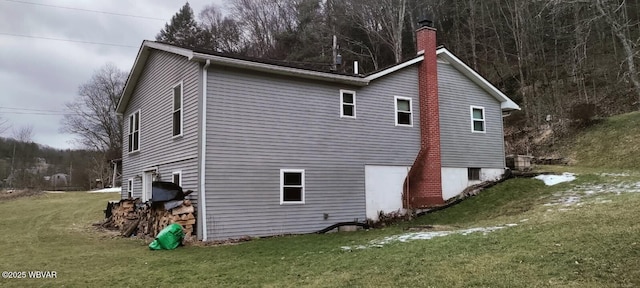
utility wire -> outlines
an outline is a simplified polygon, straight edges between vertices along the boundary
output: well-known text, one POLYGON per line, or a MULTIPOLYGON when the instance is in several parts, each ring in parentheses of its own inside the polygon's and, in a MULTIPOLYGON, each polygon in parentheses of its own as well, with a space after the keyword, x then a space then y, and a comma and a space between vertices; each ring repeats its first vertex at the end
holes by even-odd
POLYGON ((3 111, 2 114, 10 114, 29 115, 44 115, 55 116, 74 115, 79 115, 79 113, 67 112, 69 113, 61 112, 57 113, 47 112, 27 112, 7 111, 3 111))
POLYGON ((0 106, 0 110, 4 109, 9 110, 29 111, 48 112, 58 112, 62 113, 71 112, 69 111, 59 110, 41 109, 22 108, 14 107, 8 107, 0 106))
POLYGON ((136 18, 151 20, 162 21, 168 21, 165 19, 145 16, 126 14, 111 12, 95 10, 79 8, 72 7, 62 6, 47 4, 37 3, 25 1, 11 0, 4 0, 2 1, 24 4, 39 6, 50 7, 64 9, 80 11, 96 13, 111 15, 136 18))
POLYGON ((68 39, 56 38, 37 36, 18 34, 6 33, 0 32, 0 35, 18 37, 37 39, 49 40, 58 41, 69 42, 86 44, 101 45, 120 47, 133 48, 138 48, 138 46, 136 46, 121 44, 108 43, 100 42, 87 41, 77 40, 68 39))

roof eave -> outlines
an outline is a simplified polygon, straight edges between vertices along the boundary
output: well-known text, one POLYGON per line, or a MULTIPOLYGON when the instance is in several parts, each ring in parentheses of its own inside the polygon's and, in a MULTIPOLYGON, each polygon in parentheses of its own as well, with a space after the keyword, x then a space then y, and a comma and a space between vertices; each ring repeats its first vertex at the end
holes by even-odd
POLYGON ((442 57, 446 60, 460 72, 465 75, 475 83, 490 94, 495 98, 501 103, 501 110, 503 111, 522 110, 517 104, 504 94, 497 88, 480 75, 445 48, 439 48, 436 52, 437 55, 442 57))
POLYGON ((142 44, 139 50, 124 87, 120 99, 116 108, 116 113, 122 115, 125 111, 129 103, 132 94, 135 88, 137 82, 142 73, 144 67, 149 56, 151 49, 156 49, 187 57, 189 59, 193 59, 193 52, 190 50, 169 45, 145 40, 142 44))
POLYGON ((210 60, 212 64, 229 67, 239 68, 279 75, 290 76, 316 80, 332 82, 357 86, 366 86, 370 82, 364 78, 357 76, 342 75, 296 68, 275 65, 220 56, 196 52, 193 55, 193 61, 203 61, 210 60))
POLYGON ((371 81, 387 75, 419 62, 424 60, 424 55, 421 55, 425 52, 420 50, 419 54, 419 56, 414 58, 398 64, 370 75, 364 78, 368 81, 371 81))

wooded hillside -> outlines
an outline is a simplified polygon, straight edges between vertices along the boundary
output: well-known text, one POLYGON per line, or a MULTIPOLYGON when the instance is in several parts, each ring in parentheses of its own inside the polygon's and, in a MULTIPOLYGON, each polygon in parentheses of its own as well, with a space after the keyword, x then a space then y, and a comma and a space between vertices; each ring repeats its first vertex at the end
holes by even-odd
POLYGON ((0 137, 0 188, 27 188, 50 189, 64 189, 87 190, 96 186, 95 180, 100 174, 98 169, 104 169, 109 163, 96 163, 96 159, 101 159, 98 152, 86 150, 62 150, 40 145, 30 141, 21 141, 9 138, 0 137), (65 174, 62 179, 48 179, 44 177, 51 177, 57 174, 65 174))
POLYGON ((332 38, 336 34, 343 63, 337 70, 351 72, 354 59, 360 62, 360 73, 368 73, 416 55, 414 34, 418 20, 427 17, 433 20, 438 31, 438 41, 502 90, 524 109, 507 118, 507 134, 515 139, 525 139, 524 143, 509 145, 510 152, 523 153, 531 148, 529 138, 537 136, 540 130, 548 129, 560 136, 598 116, 607 116, 640 109, 640 82, 637 68, 640 63, 640 5, 637 0, 544 0, 534 1, 488 0, 369 0, 303 0, 281 1, 259 0, 227 1, 224 7, 208 6, 195 17, 187 3, 157 36, 157 40, 225 52, 286 61, 329 70, 333 63, 332 38))

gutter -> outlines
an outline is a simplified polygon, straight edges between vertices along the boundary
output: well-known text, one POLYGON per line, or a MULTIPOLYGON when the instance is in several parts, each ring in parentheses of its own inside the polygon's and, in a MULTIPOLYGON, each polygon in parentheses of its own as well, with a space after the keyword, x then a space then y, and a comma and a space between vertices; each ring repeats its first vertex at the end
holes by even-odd
POLYGON ((210 60, 206 60, 204 67, 203 65, 202 102, 203 108, 201 112, 202 122, 201 138, 200 169, 200 184, 199 191, 200 189, 199 201, 201 209, 199 212, 202 232, 202 241, 207 241, 207 236, 206 209, 205 191, 206 161, 206 137, 207 127, 206 123, 207 119, 207 84, 208 76, 207 71, 210 64, 210 60))

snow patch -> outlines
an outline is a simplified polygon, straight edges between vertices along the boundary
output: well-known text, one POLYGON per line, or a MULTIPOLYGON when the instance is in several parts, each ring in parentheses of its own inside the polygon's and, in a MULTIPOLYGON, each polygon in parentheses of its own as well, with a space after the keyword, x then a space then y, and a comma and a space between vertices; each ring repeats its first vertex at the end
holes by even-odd
POLYGON ((491 232, 509 227, 517 226, 519 224, 507 224, 500 226, 486 227, 482 227, 459 230, 447 231, 433 231, 413 232, 390 236, 380 239, 371 240, 367 245, 347 246, 341 246, 340 248, 345 251, 349 251, 356 250, 374 248, 381 248, 385 245, 398 242, 407 242, 415 240, 429 240, 437 237, 441 237, 455 234, 466 235, 481 232, 485 235, 490 232, 491 232))
POLYGON ((552 186, 561 183, 565 182, 569 182, 575 180, 576 178, 574 173, 570 173, 566 172, 561 175, 539 175, 533 178, 543 181, 547 186, 552 186))
MULTIPOLYGON (((557 198, 548 203, 544 204, 544 206, 553 206, 557 205, 566 206, 580 206, 584 204, 582 201, 587 197, 599 194, 609 193, 617 195, 621 195, 623 193, 640 193, 640 182, 624 182, 620 183, 589 184, 577 185, 567 191, 553 194, 553 196, 557 198)), ((611 201, 598 197, 590 203, 600 204, 605 203, 610 203, 611 201)), ((565 211, 567 210, 562 208, 558 211, 565 211)))
POLYGON ((114 187, 112 188, 107 188, 95 190, 90 191, 87 193, 121 193, 121 187, 114 187))

